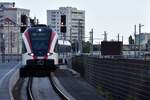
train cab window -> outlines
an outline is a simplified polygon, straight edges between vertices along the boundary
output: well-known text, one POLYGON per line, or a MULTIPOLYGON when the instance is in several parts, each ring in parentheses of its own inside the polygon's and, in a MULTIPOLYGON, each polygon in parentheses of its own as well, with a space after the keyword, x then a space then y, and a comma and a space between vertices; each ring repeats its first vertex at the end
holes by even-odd
POLYGON ((49 33, 32 33, 30 34, 31 36, 31 42, 33 46, 33 48, 31 49, 36 50, 47 50, 48 48, 48 42, 50 35, 49 37, 49 33))
POLYGON ((27 51, 27 49, 26 49, 24 41, 22 41, 22 53, 26 53, 27 51))
POLYGON ((29 33, 32 47, 32 52, 37 56, 43 56, 47 54, 48 48, 49 40, 51 37, 51 30, 49 30, 46 28, 35 28, 31 30, 29 30, 29 33))

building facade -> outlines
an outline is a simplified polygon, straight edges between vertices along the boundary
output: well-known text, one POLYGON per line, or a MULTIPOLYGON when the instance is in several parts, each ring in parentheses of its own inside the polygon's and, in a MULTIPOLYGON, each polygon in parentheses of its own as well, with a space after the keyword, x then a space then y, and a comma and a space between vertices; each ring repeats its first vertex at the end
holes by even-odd
POLYGON ((30 22, 29 21, 29 15, 30 11, 27 9, 17 8, 15 7, 15 3, 7 2, 0 2, 0 33, 3 34, 4 40, 4 46, 5 52, 3 53, 8 54, 16 54, 21 53, 21 37, 20 39, 21 33, 21 26, 26 25, 28 26, 30 22))
POLYGON ((78 40, 79 38, 83 40, 84 42, 85 38, 84 39, 85 35, 85 11, 83 10, 78 10, 77 8, 67 7, 61 7, 57 10, 47 10, 47 25, 49 25, 52 29, 58 33, 60 39, 61 38, 65 38, 67 40, 78 40), (61 16, 65 16, 65 20, 66 32, 64 33, 61 32, 61 28, 62 22, 61 24, 62 18, 61 16))
POLYGON ((147 44, 150 39, 150 33, 141 33, 140 35, 138 34, 135 35, 135 45, 140 46, 141 51, 142 50, 145 50, 147 48, 147 44))

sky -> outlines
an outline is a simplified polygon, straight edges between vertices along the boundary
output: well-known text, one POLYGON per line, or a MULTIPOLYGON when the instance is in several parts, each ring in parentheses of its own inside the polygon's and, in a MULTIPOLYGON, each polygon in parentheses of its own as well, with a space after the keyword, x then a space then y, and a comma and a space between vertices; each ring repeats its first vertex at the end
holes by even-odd
MULTIPOLYGON (((85 10, 85 29, 86 35, 88 38, 90 30, 93 28, 94 32, 94 37, 95 43, 99 43, 99 41, 103 40, 104 36, 104 31, 106 31, 108 35, 108 40, 117 40, 117 36, 118 32, 120 34, 120 38, 123 36, 124 43, 127 44, 128 42, 128 38, 130 35, 134 36, 134 25, 138 25, 140 24, 144 25, 140 31, 150 33, 150 0, 1 0, 1 2, 14 2, 16 3, 16 7, 21 8, 29 9, 30 11, 30 16, 33 18, 35 16, 38 18, 40 23, 42 23, 46 24, 47 23, 46 10, 57 9, 60 7, 75 7, 80 10, 85 10)), ((138 33, 138 27, 137 29, 137 35, 138 33)))

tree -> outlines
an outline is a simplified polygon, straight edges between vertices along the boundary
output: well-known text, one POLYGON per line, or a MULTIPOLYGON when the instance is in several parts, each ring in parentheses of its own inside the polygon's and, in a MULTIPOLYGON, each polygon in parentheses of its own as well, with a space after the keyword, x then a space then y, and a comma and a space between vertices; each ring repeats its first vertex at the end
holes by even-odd
POLYGON ((91 43, 89 41, 85 42, 83 40, 83 53, 89 53, 90 51, 90 47, 91 43))
POLYGON ((130 34, 128 41, 129 41, 129 44, 134 44, 134 40, 130 34))
POLYGON ((39 20, 35 17, 34 18, 30 18, 30 25, 33 26, 39 24, 39 20))

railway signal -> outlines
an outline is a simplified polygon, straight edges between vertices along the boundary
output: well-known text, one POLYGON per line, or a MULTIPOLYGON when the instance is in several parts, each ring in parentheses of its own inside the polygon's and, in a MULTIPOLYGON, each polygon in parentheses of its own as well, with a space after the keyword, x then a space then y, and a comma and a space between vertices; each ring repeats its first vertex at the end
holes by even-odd
POLYGON ((66 29, 67 31, 66 26, 66 15, 61 15, 61 23, 60 30, 62 33, 66 33, 66 29))

